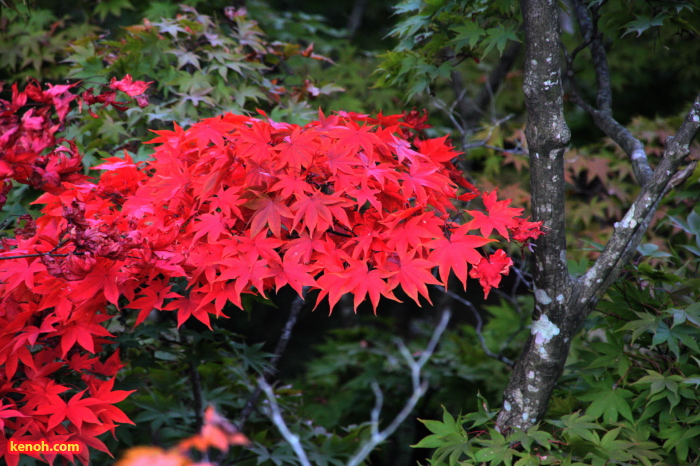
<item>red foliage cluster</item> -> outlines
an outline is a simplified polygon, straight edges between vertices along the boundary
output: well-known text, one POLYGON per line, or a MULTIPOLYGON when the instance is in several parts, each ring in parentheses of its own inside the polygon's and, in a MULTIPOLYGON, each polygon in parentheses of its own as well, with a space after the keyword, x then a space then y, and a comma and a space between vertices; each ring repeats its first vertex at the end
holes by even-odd
MULTIPOLYGON (((122 366, 117 352, 104 361, 86 354, 100 351, 111 335, 100 323, 112 318, 105 313, 103 298, 93 300, 89 290, 75 300, 68 296, 69 290, 60 286, 56 280, 73 281, 86 277, 94 269, 95 261, 89 254, 118 258, 130 243, 102 226, 95 228, 85 219, 80 201, 73 200, 62 210, 60 222, 51 215, 36 222, 27 214, 19 218, 26 224, 15 229, 15 239, 0 238, 0 389, 0 456, 8 465, 16 465, 21 457, 8 451, 9 442, 44 441, 51 444, 69 442, 80 446, 80 452, 60 454, 70 460, 80 459, 87 464, 89 457, 89 447, 108 452, 106 446, 96 437, 108 431, 114 432, 117 423, 131 422, 114 404, 124 399, 130 392, 113 389, 116 374, 122 366), (72 384, 59 384, 56 380, 68 370, 74 374, 72 384), (65 243, 70 243, 72 253, 66 257, 63 252, 65 243)), ((73 142, 59 137, 72 103, 111 105, 124 110, 128 104, 116 101, 117 89, 127 93, 141 105, 148 104, 144 93, 147 83, 134 83, 128 75, 122 80, 113 79, 108 88, 96 96, 91 87, 79 95, 71 93, 80 83, 50 86, 44 91, 36 81, 30 81, 22 92, 13 84, 11 101, 0 100, 0 207, 4 205, 13 180, 57 196, 65 195, 67 190, 87 183, 87 177, 82 174, 81 156, 73 142)), ((59 454, 43 452, 43 458, 52 463, 59 454)), ((39 452, 30 454, 41 459, 39 452)))
MULTIPOLYGON (((28 184, 37 189, 57 194, 62 192, 62 182, 81 183, 87 179, 82 173, 81 156, 73 142, 56 136, 63 128, 71 105, 75 100, 82 109, 83 103, 87 104, 89 113, 94 117, 98 117, 89 107, 93 104, 110 105, 121 110, 128 108, 128 104, 116 100, 117 90, 121 90, 136 100, 139 106, 148 106, 148 100, 144 93, 149 83, 133 82, 130 75, 121 80, 112 79, 108 89, 96 96, 91 87, 78 96, 70 91, 81 83, 57 85, 48 84, 48 89, 43 90, 38 82, 31 80, 23 91, 19 91, 16 83, 11 87, 12 95, 10 101, 0 99, 0 209, 4 205, 12 185, 10 179, 24 184, 28 184)), ((4 87, 0 82, 0 93, 4 87)))
MULTIPOLYGON (((76 440, 103 450, 95 435, 114 429, 114 422, 130 422, 111 404, 127 394, 110 390, 119 357, 104 365, 85 354, 98 352, 111 336, 101 324, 110 318, 107 304, 137 310, 137 326, 154 309, 176 312, 179 326, 192 316, 210 326, 210 315, 221 316, 228 301, 240 307, 242 293, 264 294, 288 285, 300 293, 305 285, 320 290, 318 301, 327 296, 332 308, 344 293, 353 293, 356 307, 368 297, 375 309, 381 296, 396 300, 394 290, 400 286, 412 300, 429 299, 427 284, 446 283, 451 270, 466 285, 467 273, 480 281, 486 295, 507 273, 512 262, 501 249, 490 255, 478 249, 497 240, 489 238, 492 233, 523 242, 541 235, 540 225, 520 218, 522 211, 496 199, 496 192, 481 194, 485 211, 459 211, 456 205, 481 195, 451 163, 458 155, 444 138, 422 139, 416 127, 425 124, 420 114, 368 116, 342 112, 301 126, 230 114, 201 121, 187 130, 159 131, 153 161, 141 167, 126 156, 107 160, 97 168, 104 171, 98 182, 63 177, 36 202, 45 204, 43 215, 0 243, 0 376, 0 395, 6 408, 5 425, 14 440, 36 436, 76 440), (63 367, 80 373, 87 387, 65 401, 66 387, 55 384, 49 377, 63 367), (174 278, 187 283, 186 289, 173 288, 174 278), (431 272, 437 266, 440 282, 431 272)), ((1 443, 10 436, 0 432, 1 443)))

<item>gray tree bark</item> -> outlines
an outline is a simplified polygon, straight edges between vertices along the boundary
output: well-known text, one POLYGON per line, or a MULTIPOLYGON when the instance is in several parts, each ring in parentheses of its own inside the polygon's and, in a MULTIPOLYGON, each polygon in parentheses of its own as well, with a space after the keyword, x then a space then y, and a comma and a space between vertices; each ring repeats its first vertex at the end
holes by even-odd
MULTIPOLYGON (((631 158, 642 190, 622 220, 616 224, 612 237, 591 269, 580 278, 573 280, 567 271, 566 252, 564 163, 563 159, 570 132, 564 118, 560 37, 557 2, 550 0, 520 0, 525 32, 525 78, 523 88, 525 95, 528 119, 526 130, 530 162, 533 220, 543 222, 546 234, 537 240, 534 256, 534 285, 535 305, 531 335, 514 369, 504 394, 503 405, 497 417, 497 428, 503 432, 516 428, 527 429, 545 416, 552 392, 564 368, 572 340, 585 319, 633 255, 661 199, 676 185, 683 182, 694 170, 695 162, 679 170, 700 127, 700 94, 696 98, 675 137, 668 140, 663 158, 654 171, 649 168, 643 146, 629 131, 612 118, 612 96, 605 53, 584 3, 579 2, 576 7, 580 30, 593 56, 599 93, 596 108, 587 104, 575 94, 579 104, 594 117, 594 122, 617 142, 631 158)), ((567 66, 574 59, 567 55, 567 66)))

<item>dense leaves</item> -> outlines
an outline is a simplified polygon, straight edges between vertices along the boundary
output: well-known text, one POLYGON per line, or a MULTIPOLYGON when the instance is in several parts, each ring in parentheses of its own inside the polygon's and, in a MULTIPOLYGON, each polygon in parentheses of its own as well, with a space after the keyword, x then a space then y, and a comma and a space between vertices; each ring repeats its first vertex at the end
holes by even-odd
MULTIPOLYGON (((113 335, 100 324, 110 319, 109 308, 137 310, 137 326, 154 309, 176 312, 179 327, 192 316, 210 327, 210 316, 222 317, 228 301, 242 308, 242 294, 265 294, 289 285, 301 294, 303 286, 319 289, 319 301, 327 296, 332 308, 345 293, 355 294, 355 307, 368 296, 375 308, 381 296, 397 300, 393 290, 399 287, 416 302, 429 298, 426 285, 439 283, 431 271, 440 264, 440 278, 445 285, 451 269, 466 284, 467 265, 459 262, 439 263, 445 253, 461 257, 471 266, 469 275, 480 280, 487 295, 513 262, 500 250, 490 255, 481 251, 493 229, 507 238, 537 238, 540 226, 517 217, 523 212, 495 199, 495 193, 483 193, 485 211, 460 211, 458 206, 480 194, 451 163, 457 155, 445 139, 423 139, 419 134, 424 121, 414 113, 372 117, 348 112, 326 117, 302 126, 231 114, 204 120, 186 130, 156 131, 154 161, 137 165, 129 156, 108 158, 96 168, 104 172, 97 182, 75 173, 81 166, 78 152, 64 159, 61 144, 34 128, 51 123, 50 110, 55 107, 59 122, 65 119, 72 84, 43 91, 33 83, 22 93, 16 89, 4 115, 9 134, 21 135, 5 139, 7 175, 46 191, 36 202, 44 205, 41 216, 16 230, 15 239, 3 239, 0 264, 3 372, 0 385, 8 401, 4 425, 12 430, 7 439, 75 439, 93 447, 106 450, 94 437, 130 419, 112 405, 129 393, 110 390, 120 363, 116 352, 106 364, 86 354, 99 352, 113 335), (56 385, 49 376, 65 368, 82 374, 85 390, 56 385), (69 160, 74 170, 54 172, 50 183, 32 174, 57 161, 69 160), (29 96, 41 104, 42 119, 33 123, 34 109, 17 116, 29 96), (37 134, 49 138, 39 147, 31 146, 37 134), (51 397, 38 388, 53 386, 51 397)), ((148 84, 128 77, 110 82, 110 90, 97 96, 86 90, 81 97, 84 103, 123 106, 113 98, 120 89, 139 103, 148 84)))
MULTIPOLYGON (((109 453, 107 447, 95 437, 110 430, 113 434, 117 423, 131 423, 128 417, 114 405, 132 392, 113 389, 116 374, 122 366, 117 351, 104 361, 83 352, 99 353, 113 335, 100 324, 111 318, 106 312, 104 297, 115 304, 118 296, 116 284, 109 275, 115 271, 113 264, 97 262, 91 253, 107 258, 119 256, 129 242, 109 231, 90 228, 76 199, 57 214, 63 217, 62 224, 52 221, 51 215, 37 222, 29 215, 21 216, 24 226, 16 229, 14 239, 2 238, 3 257, 0 263, 0 349, 0 362, 3 368, 0 384, 3 410, 2 454, 8 464, 17 464, 20 456, 8 453, 8 441, 72 442, 80 445, 80 452, 62 454, 67 458, 88 461, 90 447, 109 453), (63 385, 55 381, 67 369, 75 374, 71 383, 63 385), (74 295, 57 280, 81 282, 74 295), (66 243, 72 243, 72 254, 67 255, 61 250, 66 243)), ((65 195, 67 187, 85 186, 87 178, 82 172, 81 157, 74 142, 59 137, 72 103, 90 106, 96 104, 124 109, 129 105, 116 100, 118 90, 124 90, 141 105, 147 105, 147 98, 142 95, 149 83, 135 83, 128 74, 123 80, 115 80, 97 96, 90 87, 77 96, 70 91, 81 83, 42 87, 33 80, 21 91, 13 84, 11 101, 0 100, 0 125, 3 135, 0 140, 3 192, 2 205, 14 182, 26 184, 51 196, 65 195)), ((52 461, 57 455, 46 453, 45 459, 52 461)))
MULTIPOLYGON (((399 5, 398 48, 384 55, 378 83, 391 86, 379 93, 367 90, 374 59, 349 47, 334 48, 318 32, 343 37, 344 31, 330 31, 318 18, 291 11, 277 13, 257 1, 211 14, 220 5, 198 3, 196 8, 152 1, 146 7, 130 0, 107 0, 86 13, 85 25, 35 9, 26 21, 5 8, 0 24, 3 76, 11 81, 35 72, 38 78, 86 80, 47 87, 31 81, 24 91, 5 85, 1 113, 0 202, 8 198, 1 217, 14 238, 3 238, 0 258, 0 426, 8 438, 78 441, 85 449, 66 459, 105 458, 114 425, 130 421, 113 404, 127 398, 120 406, 137 425, 118 428, 119 447, 152 441, 160 446, 129 452, 123 462, 194 461, 205 456, 182 454, 243 440, 210 413, 217 427, 169 449, 195 430, 200 397, 215 403, 228 417, 240 413, 260 374, 269 370, 261 346, 221 330, 210 318, 230 314, 230 302, 249 310, 253 295, 271 296, 287 286, 316 300, 355 309, 370 304, 383 317, 382 297, 425 302, 432 284, 446 286, 452 274, 466 287, 469 276, 482 286, 452 303, 459 310, 465 303, 476 326, 463 324, 446 331, 425 375, 431 388, 418 416, 437 416, 436 406, 446 406, 442 422, 422 420, 430 435, 416 446, 436 449, 434 461, 496 464, 678 464, 697 461, 697 216, 667 202, 651 224, 658 227, 639 251, 643 256, 574 343, 574 356, 543 422, 527 431, 495 432, 487 401, 494 406, 510 369, 500 362, 517 358, 517 350, 530 333, 528 315, 534 304, 519 292, 532 288, 526 269, 511 275, 510 295, 495 290, 514 261, 497 245, 504 238, 524 243, 541 233, 513 207, 528 203, 520 73, 516 64, 503 83, 487 89, 496 99, 473 119, 461 107, 475 99, 499 55, 514 50, 522 33, 517 2, 410 0, 399 5), (307 125, 320 101, 325 108, 397 113, 398 93, 424 97, 447 118, 423 132, 424 115, 416 112, 374 118, 344 111, 307 125), (458 154, 446 139, 432 137, 457 128, 462 137, 460 166, 479 173, 480 193, 456 172, 458 154), (473 293, 497 294, 507 300, 481 308, 473 293), (261 106, 268 113, 257 118, 230 115, 199 121, 225 112, 248 113, 261 106), (35 206, 45 206, 41 218, 25 204, 41 192, 47 192, 35 206), (114 378, 121 365, 112 343, 117 339, 129 367, 114 378), (76 120, 69 110, 79 104, 92 116, 76 120), (126 105, 117 100, 146 104, 144 89, 152 104, 122 112, 126 105), (152 145, 144 145, 148 127, 161 131, 152 145), (478 397, 477 411, 452 417, 478 397), (88 180, 85 166, 96 166, 101 180, 88 180), (187 375, 196 366, 203 393, 187 375), (127 333, 124 323, 150 321, 127 333), (232 357, 226 345, 236 345, 244 356, 232 357), (197 332, 203 322, 217 328, 215 332, 197 332), (105 83, 101 90, 83 92, 96 81, 105 83), (156 160, 143 164, 154 147, 156 160), (110 34, 93 26, 110 24, 110 34)), ((284 358, 304 368, 292 388, 277 386, 284 416, 316 463, 339 463, 366 437, 374 381, 386 396, 385 411, 400 410, 406 395, 407 370, 394 344, 399 333, 413 352, 423 350, 419 335, 431 333, 404 311, 397 319, 369 319, 371 330, 360 330, 336 310, 330 324, 343 318, 343 328, 326 336, 323 346, 305 340, 308 360, 293 351, 284 358)), ((678 123, 665 117, 695 80, 697 10, 691 2, 586 2, 602 11, 599 29, 608 44, 615 97, 622 120, 640 112, 654 119, 635 117, 628 128, 644 142, 653 163, 678 123), (667 86, 677 95, 655 92, 667 86)), ((629 165, 609 142, 593 143, 579 112, 568 112, 576 147, 567 151, 566 173, 569 245, 605 241, 637 189, 629 165)), ((244 430, 253 441, 234 461, 286 464, 297 461, 289 445, 259 417, 244 430)), ((405 458, 395 453, 426 434, 406 424, 371 462, 393 464, 405 458)), ((264 311, 237 319, 264 330, 253 338, 272 340, 274 323, 264 311)), ((597 246, 568 251, 572 276, 586 270, 597 246)), ((585 51, 574 65, 584 92, 594 93, 585 51)), ((697 199, 696 187, 678 197, 691 209, 697 199)), ((578 44, 565 34, 564 45, 570 51, 578 44)))
MULTIPOLYGON (((455 418, 445 411, 442 421, 421 420, 431 433, 413 447, 434 449, 432 461, 458 465, 462 461, 489 461, 493 464, 582 464, 605 465, 613 461, 637 464, 694 464, 698 458, 700 423, 697 387, 700 383, 700 348, 697 341, 700 322, 700 307, 696 270, 700 254, 694 252, 692 258, 682 261, 677 254, 662 254, 649 244, 641 246, 638 264, 627 268, 625 279, 616 284, 577 338, 575 355, 554 395, 548 415, 543 422, 524 431, 516 429, 505 438, 493 429, 492 419, 496 412, 485 409, 485 399, 480 399, 475 412, 455 418), (680 266, 674 275, 650 264, 661 259, 664 266, 680 266)), ((700 216, 693 211, 686 219, 671 219, 695 244, 699 233, 696 229, 700 216)), ((490 324, 503 319, 497 315, 490 324)))

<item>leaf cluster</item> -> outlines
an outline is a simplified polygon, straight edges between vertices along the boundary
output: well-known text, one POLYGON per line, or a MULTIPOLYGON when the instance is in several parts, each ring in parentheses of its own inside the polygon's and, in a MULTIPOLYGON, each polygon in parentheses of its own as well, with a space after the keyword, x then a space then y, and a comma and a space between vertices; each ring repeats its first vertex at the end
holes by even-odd
POLYGON ((433 434, 418 442, 417 447, 436 448, 430 464, 520 464, 587 464, 602 465, 617 462, 641 464, 694 464, 698 459, 700 423, 697 388, 700 383, 700 348, 698 341, 700 322, 700 307, 697 282, 697 268, 700 263, 700 251, 696 245, 700 231, 700 215, 693 211, 685 218, 670 217, 672 224, 688 235, 691 243, 678 248, 693 254, 691 259, 681 258, 675 250, 667 254, 651 243, 640 247, 638 260, 610 291, 574 345, 575 349, 552 400, 549 412, 544 421, 524 432, 516 430, 505 436, 491 429, 488 423, 474 424, 472 418, 476 413, 454 417, 446 412, 442 421, 423 421, 433 434), (663 269, 653 264, 665 264, 663 269))
POLYGON ((402 86, 406 91, 407 99, 430 91, 435 80, 448 77, 453 69, 466 60, 478 62, 493 51, 503 52, 508 41, 518 41, 518 20, 519 10, 516 2, 508 0, 490 1, 449 2, 440 0, 407 0, 394 7, 401 19, 389 34, 398 39, 399 43, 394 50, 382 55, 383 60, 377 71, 377 86, 402 86))
MULTIPOLYGON (((481 194, 484 210, 461 210, 461 204, 480 195, 452 163, 457 154, 445 138, 421 138, 425 117, 417 112, 373 117, 344 112, 301 126, 273 121, 262 113, 263 119, 231 114, 202 120, 187 130, 156 131, 154 161, 139 165, 129 156, 108 158, 98 167, 104 174, 93 182, 80 175, 36 185, 47 191, 36 201, 45 205, 39 218, 16 230, 14 238, 3 238, 0 274, 4 346, 18 349, 6 358, 1 388, 7 393, 28 390, 45 369, 49 375, 66 365, 68 369, 114 376, 118 359, 105 368, 87 354, 101 351, 114 335, 100 325, 113 317, 106 309, 136 309, 135 326, 143 323, 153 310, 174 311, 179 328, 192 316, 211 329, 210 315, 223 318, 227 302, 243 308, 243 294, 263 295, 288 285, 302 295, 304 286, 320 289, 318 301, 329 295, 331 309, 343 294, 354 293, 356 306, 368 296, 375 309, 381 296, 394 299, 393 290, 400 287, 418 304, 420 295, 429 300, 427 285, 440 283, 430 272, 435 266, 444 285, 452 271, 466 285, 468 268, 459 258, 470 264, 469 276, 479 279, 486 295, 507 274, 513 261, 500 249, 491 254, 476 249, 494 241, 488 237, 495 231, 504 238, 525 242, 542 234, 539 224, 521 218, 522 209, 509 207, 510 200, 498 201, 495 192, 481 194), (463 224, 462 214, 472 218, 463 224)), ((80 440, 86 445, 80 458, 88 458, 87 444, 106 452, 95 436, 131 420, 105 400, 122 400, 109 383, 88 377, 90 398, 79 392, 67 401, 58 396, 45 404, 30 397, 15 399, 8 407, 13 416, 11 439, 26 440, 39 428, 49 436, 80 440)), ((66 118, 69 85, 54 86, 45 92, 35 85, 21 94, 16 86, 7 112, 13 132, 35 128, 17 116, 29 95, 66 118)), ((80 95, 85 103, 124 106, 114 100, 117 89, 136 99, 140 106, 148 104, 143 95, 149 84, 128 77, 110 82, 111 91, 96 96, 89 90, 80 95)), ((6 178, 22 173, 23 159, 5 158, 6 178)), ((27 154, 24 138, 9 139, 9 154, 27 154)), ((79 167, 81 154, 75 149, 69 160, 79 167)), ((48 162, 64 160, 54 154, 48 162)))
POLYGON ((137 79, 156 82, 150 92, 151 104, 147 109, 133 111, 122 117, 115 115, 73 126, 71 135, 84 148, 87 157, 106 157, 114 153, 114 148, 126 148, 139 154, 139 159, 143 159, 148 151, 140 142, 148 137, 148 128, 156 129, 163 128, 173 120, 185 127, 201 119, 225 112, 250 112, 257 108, 266 109, 276 118, 302 122, 312 115, 309 102, 320 96, 334 93, 343 89, 329 82, 317 82, 302 76, 296 77, 287 63, 292 58, 330 63, 329 59, 315 53, 313 45, 304 46, 271 40, 244 9, 228 9, 225 18, 215 18, 200 13, 193 8, 185 6, 175 18, 161 18, 157 21, 144 20, 142 24, 125 27, 124 37, 110 39, 96 35, 89 35, 73 42, 66 62, 70 64, 70 77, 95 81, 128 72, 137 79))

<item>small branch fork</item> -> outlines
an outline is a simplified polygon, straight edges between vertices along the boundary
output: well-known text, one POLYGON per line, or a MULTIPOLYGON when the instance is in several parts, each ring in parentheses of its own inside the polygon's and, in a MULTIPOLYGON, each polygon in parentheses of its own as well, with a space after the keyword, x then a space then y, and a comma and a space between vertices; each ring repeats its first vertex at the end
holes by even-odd
MULTIPOLYGON (((432 356, 451 318, 451 310, 446 307, 443 311, 440 321, 432 333, 431 338, 426 348, 416 361, 401 339, 396 341, 397 346, 406 363, 410 369, 413 392, 402 409, 391 422, 388 426, 380 430, 380 417, 383 405, 383 394, 378 384, 374 381, 371 386, 375 396, 375 405, 371 412, 370 438, 361 445, 347 463, 348 466, 359 466, 375 448, 393 434, 400 425, 411 413, 428 388, 428 382, 421 377, 423 368, 432 356)), ((271 387, 264 377, 260 377, 258 381, 259 387, 266 395, 270 410, 269 417, 292 448, 302 466, 310 466, 311 464, 298 436, 290 431, 282 415, 274 393, 271 387)))
POLYGON ((485 112, 487 107, 491 106, 492 115, 495 113, 494 95, 497 93, 520 54, 522 47, 521 42, 511 42, 502 54, 500 59, 491 72, 478 94, 473 100, 466 97, 467 90, 463 83, 464 79, 458 71, 453 71, 451 77, 451 83, 455 97, 452 110, 457 109, 463 124, 456 127, 462 127, 466 130, 477 125, 479 120, 485 112))
POLYGON ((643 144, 626 128, 612 117, 612 91, 610 75, 602 34, 598 30, 597 26, 600 15, 599 10, 603 3, 593 6, 589 9, 582 0, 573 0, 575 14, 584 42, 578 46, 570 53, 563 47, 566 63, 566 71, 571 87, 571 99, 591 116, 598 127, 624 150, 631 159, 634 173, 641 186, 646 185, 650 180, 652 173, 643 144), (590 50, 596 77, 597 95, 595 107, 584 101, 579 92, 575 76, 573 62, 578 53, 586 48, 590 50))
POLYGON ((283 417, 272 388, 263 376, 258 379, 258 385, 265 394, 269 402, 270 410, 269 416, 284 438, 289 443, 302 466, 312 466, 301 443, 299 436, 290 431, 283 417))
POLYGON ((574 295, 582 303, 588 300, 591 304, 581 311, 585 316, 619 274, 620 269, 631 259, 661 200, 672 188, 681 184, 694 172, 697 162, 692 162, 683 169, 679 169, 700 126, 700 93, 696 98, 675 137, 667 140, 664 156, 655 171, 651 168, 642 142, 612 117, 612 91, 610 75, 602 34, 597 29, 600 8, 605 2, 589 7, 581 0, 574 0, 573 4, 577 21, 584 41, 569 54, 564 50, 568 78, 571 84, 572 100, 591 115, 596 125, 607 135, 616 142, 631 159, 633 170, 642 190, 621 222, 617 222, 614 234, 591 270, 582 277, 579 285, 574 290, 574 295), (584 101, 580 95, 576 83, 573 66, 573 61, 578 53, 587 47, 590 51, 596 76, 597 95, 596 108, 584 101))

